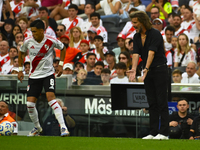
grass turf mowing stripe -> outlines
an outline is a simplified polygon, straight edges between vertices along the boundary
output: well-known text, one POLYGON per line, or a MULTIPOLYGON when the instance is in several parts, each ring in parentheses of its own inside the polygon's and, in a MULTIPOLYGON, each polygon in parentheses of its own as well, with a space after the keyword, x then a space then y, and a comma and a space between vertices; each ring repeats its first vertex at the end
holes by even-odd
POLYGON ((200 141, 196 140, 145 140, 133 138, 110 138, 88 137, 46 137, 42 136, 38 137, 13 136, 0 136, 0 150, 133 150, 131 149, 138 150, 187 150, 191 149, 200 150, 200 141))

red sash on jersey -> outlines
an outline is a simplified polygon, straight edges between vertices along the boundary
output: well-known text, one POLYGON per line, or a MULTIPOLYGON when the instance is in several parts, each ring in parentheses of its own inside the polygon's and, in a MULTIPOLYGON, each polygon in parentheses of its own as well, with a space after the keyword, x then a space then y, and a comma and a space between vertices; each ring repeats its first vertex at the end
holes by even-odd
POLYGON ((86 56, 88 52, 84 54, 83 54, 81 59, 78 61, 84 64, 85 62, 86 64, 86 56))
POLYGON ((65 4, 65 8, 66 7, 70 4, 70 0, 67 0, 65 4))
POLYGON ((48 51, 49 49, 53 44, 54 43, 50 40, 48 38, 40 50, 37 54, 35 58, 33 59, 32 64, 32 68, 31 72, 32 74, 41 60, 45 55, 48 51))
POLYGON ((36 8, 31 8, 30 12, 29 12, 28 16, 31 16, 32 15, 35 10, 36 12, 36 8))
POLYGON ((187 30, 183 29, 175 36, 178 36, 184 32, 185 31, 187 30))
POLYGON ((195 21, 193 21, 188 27, 187 29, 186 29, 189 33, 190 31, 192 28, 192 27, 195 23, 195 21))
POLYGON ((24 3, 20 2, 14 9, 13 12, 15 12, 15 14, 18 14, 21 10, 21 5, 24 3))
POLYGON ((2 71, 2 68, 1 68, 4 64, 10 60, 10 57, 8 56, 6 57, 2 60, 0 62, 0 71, 2 71))
POLYGON ((70 29, 71 29, 77 25, 78 24, 78 20, 77 17, 76 17, 71 24, 68 29, 67 28, 66 34, 69 34, 70 29))
POLYGON ((165 54, 166 58, 167 56, 170 52, 170 50, 166 52, 165 54))
POLYGON ((126 37, 130 35, 131 34, 133 34, 131 33, 135 31, 135 28, 132 26, 129 30, 126 35, 126 37))

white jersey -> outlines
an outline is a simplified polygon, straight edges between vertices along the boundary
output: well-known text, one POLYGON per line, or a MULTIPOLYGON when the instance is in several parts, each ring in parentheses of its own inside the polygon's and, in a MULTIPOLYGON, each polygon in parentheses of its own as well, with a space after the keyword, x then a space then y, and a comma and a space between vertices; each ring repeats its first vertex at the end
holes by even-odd
POLYGON ((53 29, 52 29, 49 25, 45 31, 45 34, 53 37, 56 38, 56 35, 53 29))
POLYGON ((29 7, 25 6, 27 7, 25 7, 22 6, 22 8, 20 14, 26 14, 28 18, 29 17, 30 18, 38 15, 39 13, 37 8, 27 6, 29 7))
MULTIPOLYGON (((108 1, 106 0, 101 0, 100 3, 101 8, 104 10, 105 15, 109 15, 113 14, 109 4, 108 5, 108 1)), ((112 0, 112 3, 114 7, 117 2, 118 2, 122 3, 121 2, 120 0, 112 0)))
POLYGON ((130 37, 133 38, 133 37, 136 32, 131 21, 128 21, 121 32, 121 34, 126 35, 126 37, 130 37))
POLYGON ((129 80, 127 76, 124 76, 124 78, 120 78, 116 77, 110 80, 111 85, 113 83, 125 83, 129 82, 129 80))
POLYGON ((196 73, 191 77, 188 77, 187 71, 186 73, 185 71, 182 75, 182 78, 181 83, 199 83, 200 82, 199 77, 196 73))
POLYGON ((26 38, 24 41, 24 43, 20 49, 21 52, 26 52, 28 48, 29 49, 30 65, 30 71, 29 78, 37 79, 39 78, 43 78, 53 74, 54 73, 53 60, 53 55, 54 47, 58 49, 62 50, 64 47, 63 43, 58 40, 57 39, 47 35, 44 35, 44 36, 43 40, 39 43, 36 41, 35 41, 33 37, 26 38))
MULTIPOLYGON (((91 20, 90 23, 88 17, 87 19, 83 21, 82 27, 81 31, 82 29, 82 32, 87 32, 88 30, 92 25, 91 20)), ((102 20, 100 18, 100 26, 104 25, 102 24, 102 20)))
POLYGON ((197 2, 193 2, 193 14, 194 12, 197 16, 198 18, 200 15, 200 6, 199 2, 195 1, 197 2))
POLYGON ((65 25, 66 27, 66 34, 69 34, 71 28, 72 30, 73 27, 77 27, 75 26, 82 28, 83 20, 83 19, 77 16, 74 20, 70 21, 69 18, 67 18, 63 19, 61 24, 65 25))
MULTIPOLYGON (((86 4, 85 0, 71 0, 72 4, 74 4, 78 6, 82 5, 83 3, 85 5, 86 4)), ((65 5, 64 9, 68 10, 68 8, 70 5, 70 0, 64 0, 62 1, 66 4, 65 5)))
POLYGON ((24 38, 27 38, 32 36, 32 32, 30 30, 26 29, 26 31, 24 33, 24 38))
POLYGON ((13 12, 15 12, 15 15, 18 17, 21 11, 22 7, 22 6, 24 3, 24 1, 22 1, 18 4, 16 4, 14 0, 10 2, 10 5, 13 12))
MULTIPOLYGON (((5 58, 9 56, 8 52, 6 55, 2 56, 0 54, 0 61, 1 61, 5 58)), ((7 62, 7 61, 6 60, 6 62, 7 62)))
POLYGON ((179 26, 181 27, 176 31, 175 30, 175 34, 173 35, 178 36, 183 33, 187 35, 188 37, 189 35, 188 31, 183 28, 183 26, 179 26))
POLYGON ((189 39, 192 39, 194 42, 194 38, 199 36, 200 32, 197 28, 196 25, 195 21, 193 20, 192 20, 188 22, 184 21, 181 23, 181 26, 188 31, 189 34, 188 35, 189 39))
POLYGON ((76 44, 74 41, 73 45, 74 43, 74 48, 79 49, 80 49, 80 44, 81 40, 79 40, 76 44))
MULTIPOLYGON (((196 62, 196 51, 195 53, 194 49, 192 49, 186 54, 185 55, 182 61, 181 66, 187 66, 188 63, 192 61, 195 62, 196 62)), ((174 62, 176 62, 180 63, 181 59, 183 55, 184 54, 179 53, 179 56, 177 50, 178 49, 175 49, 174 58, 174 62)))
POLYGON ((97 29, 96 27, 97 33, 97 35, 99 35, 103 37, 103 42, 106 43, 108 42, 108 34, 106 30, 103 26, 100 25, 97 29))
POLYGON ((2 74, 7 75, 10 71, 11 73, 11 71, 13 67, 13 65, 10 65, 10 60, 6 62, 2 67, 1 75, 2 74))

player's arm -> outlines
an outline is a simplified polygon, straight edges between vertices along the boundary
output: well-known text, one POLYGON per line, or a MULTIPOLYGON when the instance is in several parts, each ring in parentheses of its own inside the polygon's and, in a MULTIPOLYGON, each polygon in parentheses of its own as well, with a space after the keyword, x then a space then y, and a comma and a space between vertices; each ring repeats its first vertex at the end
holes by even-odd
POLYGON ((61 49, 60 60, 58 68, 59 72, 58 71, 57 77, 61 76, 61 75, 63 71, 63 66, 65 57, 66 49, 66 48, 65 45, 62 51, 61 49))
POLYGON ((24 79, 24 75, 22 71, 23 71, 23 62, 25 57, 25 53, 20 51, 19 52, 18 61, 19 65, 19 69, 18 78, 22 83, 23 77, 24 79))

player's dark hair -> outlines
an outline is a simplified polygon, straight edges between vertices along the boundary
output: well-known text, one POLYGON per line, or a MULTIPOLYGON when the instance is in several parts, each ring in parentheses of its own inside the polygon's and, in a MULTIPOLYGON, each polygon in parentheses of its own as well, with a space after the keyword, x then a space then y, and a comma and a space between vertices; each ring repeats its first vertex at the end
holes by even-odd
POLYGON ((78 6, 74 4, 69 4, 71 5, 67 8, 70 9, 72 8, 78 11, 78 6))
POLYGON ((64 30, 66 30, 66 26, 64 24, 60 24, 57 26, 63 26, 64 30))
POLYGON ((96 54, 94 53, 87 53, 86 58, 87 59, 91 56, 95 56, 96 59, 96 54))
POLYGON ((47 7, 42 6, 42 7, 39 8, 39 11, 45 10, 48 14, 48 10, 47 7))
POLYGON ((175 31, 175 28, 172 26, 167 26, 165 30, 165 34, 167 30, 172 31, 174 35, 175 31))
POLYGON ((14 49, 17 51, 18 54, 18 50, 15 46, 11 46, 9 49, 13 48, 14 49))
POLYGON ((99 40, 103 41, 103 37, 99 35, 98 35, 94 37, 94 41, 96 39, 101 39, 99 40))
POLYGON ((104 69, 104 63, 101 61, 97 61, 94 66, 94 67, 98 66, 98 65, 103 67, 104 69))
POLYGON ((187 103, 188 105, 189 103, 189 102, 187 98, 181 97, 183 98, 180 98, 177 102, 177 104, 181 101, 185 100, 187 103))
POLYGON ((33 21, 30 25, 30 27, 36 27, 38 29, 43 29, 44 31, 45 27, 44 24, 42 20, 37 20, 33 21))
POLYGON ((107 68, 103 68, 105 69, 102 69, 101 73, 106 73, 111 74, 111 73, 110 69, 107 68))
POLYGON ((99 20, 100 18, 100 14, 95 12, 90 15, 90 19, 93 17, 98 17, 99 20))

